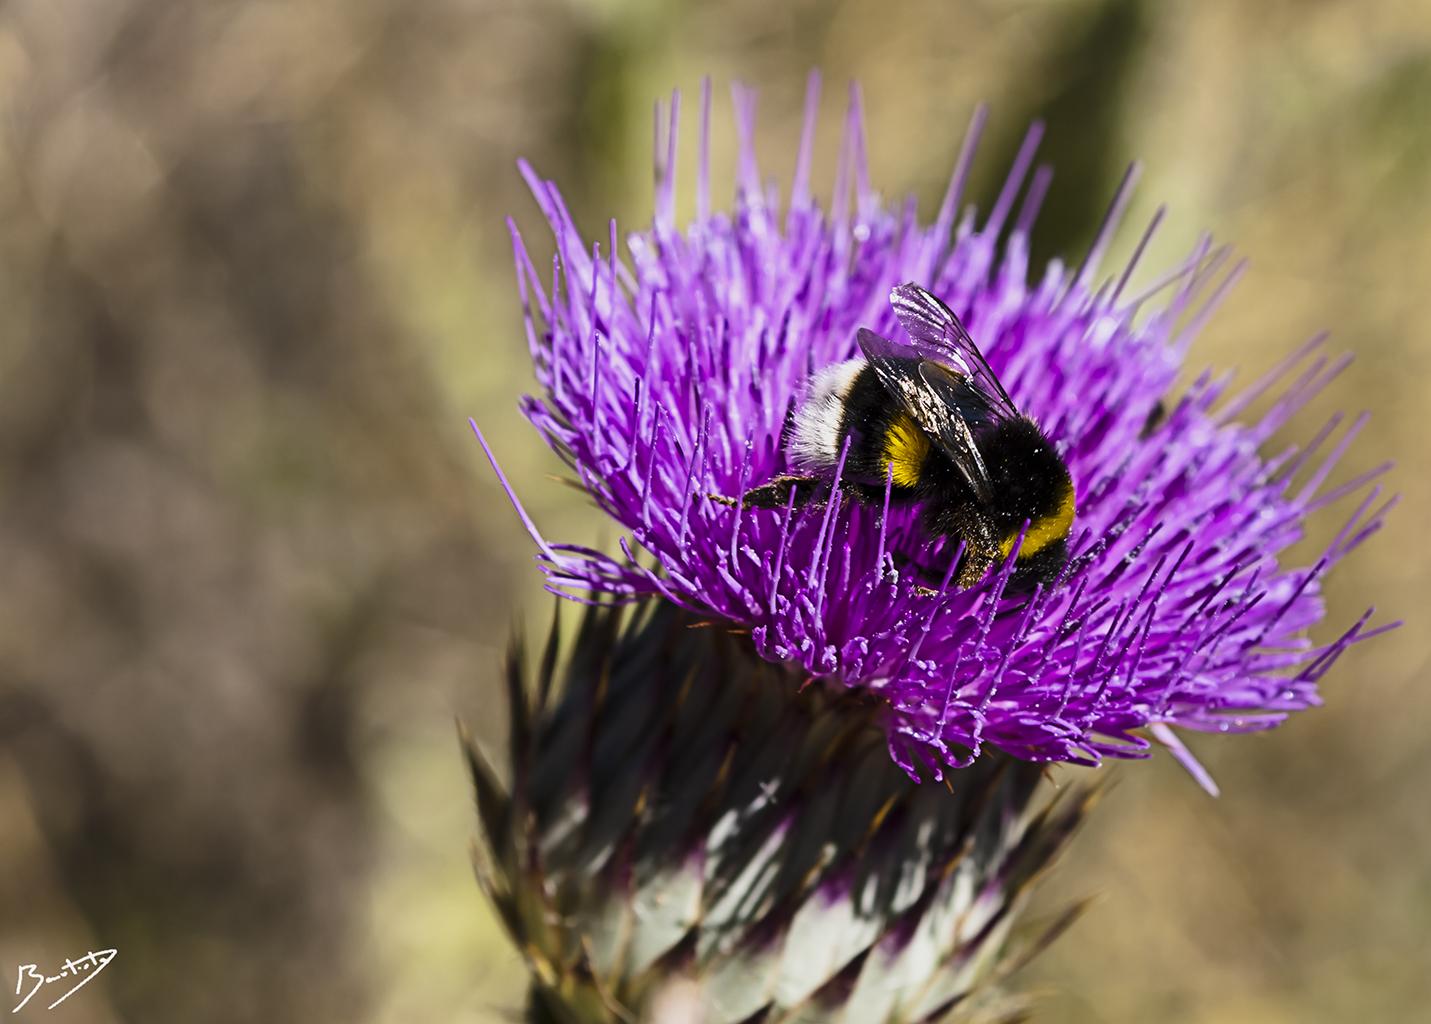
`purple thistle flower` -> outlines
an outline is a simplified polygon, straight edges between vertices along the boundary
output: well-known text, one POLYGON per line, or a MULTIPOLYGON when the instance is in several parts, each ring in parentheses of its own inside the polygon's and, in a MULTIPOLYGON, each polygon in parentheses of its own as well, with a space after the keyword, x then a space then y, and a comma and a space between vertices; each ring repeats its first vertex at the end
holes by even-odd
POLYGON ((1319 701, 1316 683, 1347 647, 1391 627, 1367 628, 1370 611, 1328 645, 1312 645, 1306 631, 1324 615, 1320 588, 1325 572, 1378 529, 1391 504, 1373 482, 1385 465, 1330 490, 1323 485, 1364 421, 1341 432, 1338 415, 1308 445, 1260 454, 1279 427, 1345 367, 1314 338, 1263 379, 1230 398, 1228 377, 1202 376, 1179 398, 1168 395, 1189 343, 1243 269, 1205 237, 1184 262, 1138 295, 1128 281, 1163 212, 1152 219, 1128 266, 1105 278, 1098 266, 1137 176, 1130 168, 1087 255, 1075 269, 1056 261, 1031 277, 1027 239, 1052 174, 1040 166, 1015 210, 1041 131, 1031 129, 992 210, 980 221, 971 207, 955 220, 985 111, 976 112, 934 224, 921 224, 913 201, 889 207, 868 184, 859 92, 852 93, 831 210, 812 200, 809 185, 819 81, 812 75, 795 177, 787 202, 760 178, 753 149, 755 96, 734 90, 740 145, 735 211, 711 212, 708 158, 710 87, 703 89, 695 220, 683 229, 674 221, 679 95, 657 116, 656 217, 620 251, 614 221, 605 244, 584 245, 555 186, 521 167, 556 239, 551 275, 543 275, 512 228, 527 335, 542 396, 526 398, 523 410, 603 509, 628 529, 620 557, 545 540, 518 505, 553 591, 584 600, 653 595, 747 629, 759 654, 885 698, 890 754, 912 776, 966 766, 988 745, 1025 760, 1098 764, 1103 757, 1147 757, 1145 729, 1215 792, 1172 728, 1227 732, 1262 730, 1319 701), (892 285, 918 281, 959 314, 1015 402, 1059 445, 1079 492, 1068 565, 1058 583, 1019 595, 1008 592, 1012 559, 966 591, 945 584, 936 597, 916 589, 912 564, 952 566, 956 551, 920 530, 918 509, 832 502, 822 508, 748 509, 719 502, 789 470, 781 429, 811 372, 857 355, 856 330, 904 338, 887 302, 892 285), (1312 565, 1283 566, 1277 555, 1302 537, 1307 515, 1353 492, 1363 496, 1347 523, 1312 565), (1265 395, 1272 401, 1253 423, 1238 418, 1265 395))

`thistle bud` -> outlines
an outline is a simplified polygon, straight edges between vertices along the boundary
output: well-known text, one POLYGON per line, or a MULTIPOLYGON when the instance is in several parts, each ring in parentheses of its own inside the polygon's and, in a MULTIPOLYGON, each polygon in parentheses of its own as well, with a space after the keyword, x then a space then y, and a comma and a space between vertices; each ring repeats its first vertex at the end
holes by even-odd
POLYGON ((1029 928, 1016 925, 1033 881, 1049 866, 1083 815, 1087 797, 1049 799, 1039 767, 999 755, 984 757, 943 785, 918 785, 889 759, 884 704, 800 677, 755 655, 747 638, 701 622, 668 602, 649 601, 621 608, 589 607, 564 653, 554 624, 546 651, 532 672, 519 645, 509 655, 510 755, 506 771, 498 773, 470 739, 465 739, 484 833, 476 859, 479 879, 532 974, 528 1020, 578 1024, 638 1020, 859 1022, 1013 1020, 1020 1003, 1001 991, 1001 981, 1071 920, 1073 910, 1029 928))

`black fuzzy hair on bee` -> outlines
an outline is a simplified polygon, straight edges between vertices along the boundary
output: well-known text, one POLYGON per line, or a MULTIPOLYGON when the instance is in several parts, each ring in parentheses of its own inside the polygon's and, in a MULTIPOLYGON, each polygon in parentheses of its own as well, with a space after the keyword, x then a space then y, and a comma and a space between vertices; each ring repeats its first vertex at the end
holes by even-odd
POLYGON ((964 552, 955 576, 959 588, 971 586, 1018 545, 1014 578, 1019 587, 1054 583, 1067 561, 1067 540, 1076 512, 1075 488, 1066 463, 1040 427, 1017 409, 958 319, 941 301, 915 284, 894 288, 890 302, 913 344, 898 344, 864 329, 857 336, 863 356, 815 371, 784 429, 781 442, 798 473, 780 477, 744 493, 741 503, 754 508, 800 507, 826 500, 843 453, 842 487, 862 503, 883 504, 887 491, 891 504, 919 504, 921 525, 930 534, 963 543, 964 552))

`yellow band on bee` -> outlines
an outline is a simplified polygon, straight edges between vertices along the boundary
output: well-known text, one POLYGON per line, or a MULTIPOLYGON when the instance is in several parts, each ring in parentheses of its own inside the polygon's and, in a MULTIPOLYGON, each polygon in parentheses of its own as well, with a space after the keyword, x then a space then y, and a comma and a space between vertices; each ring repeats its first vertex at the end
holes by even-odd
POLYGON ((915 423, 909 415, 903 413, 890 427, 884 438, 884 454, 887 466, 892 470, 892 482, 895 487, 913 487, 919 483, 922 468, 930 448, 929 438, 915 423))
MULTIPOLYGON (((1064 491, 1056 511, 1034 520, 1030 523, 1018 556, 1020 560, 1031 557, 1050 545, 1066 538, 1071 528, 1075 514, 1076 504, 1074 489, 1071 484, 1064 491)), ((1001 552, 1006 558, 1017 542, 1019 535, 1017 530, 1004 538, 1000 546, 1001 552)))

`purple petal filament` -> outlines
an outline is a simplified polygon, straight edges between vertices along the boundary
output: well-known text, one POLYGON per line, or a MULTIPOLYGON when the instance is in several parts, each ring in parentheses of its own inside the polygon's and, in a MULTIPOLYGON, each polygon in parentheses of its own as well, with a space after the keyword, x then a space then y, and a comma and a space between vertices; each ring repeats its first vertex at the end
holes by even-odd
MULTIPOLYGON (((703 89, 695 222, 675 224, 677 96, 657 123, 656 218, 645 231, 586 244, 554 185, 521 168, 556 239, 553 267, 543 274, 512 228, 526 331, 542 396, 525 398, 523 411, 600 505, 628 531, 620 557, 544 540, 523 513, 553 591, 588 601, 653 594, 748 629, 757 652, 810 674, 873 690, 887 700, 891 756, 915 777, 967 764, 989 745, 1022 759, 1096 764, 1104 757, 1146 757, 1148 731, 1210 787, 1172 728, 1228 732, 1264 729, 1319 701, 1316 683, 1348 645, 1378 633, 1363 618, 1328 645, 1312 646, 1306 631, 1323 617, 1320 584, 1327 570, 1378 529, 1387 510, 1372 473, 1327 492, 1322 487, 1362 421, 1319 455, 1341 426, 1337 417, 1306 448, 1260 453, 1277 430, 1344 367, 1314 339, 1241 395, 1225 399, 1229 381, 1204 375, 1175 401, 1169 394, 1189 342, 1242 271, 1204 239, 1184 262, 1139 296, 1128 293, 1132 264, 1100 282, 1099 262, 1130 194, 1136 168, 1124 180, 1087 256, 1075 271, 1055 262, 1031 279, 1027 239, 1050 175, 1037 169, 1019 210, 1014 205, 1033 160, 1040 129, 1031 131, 988 218, 955 217, 985 114, 976 113, 934 225, 922 226, 912 202, 889 207, 869 186, 858 92, 852 97, 830 210, 808 191, 819 79, 812 77, 794 181, 787 204, 760 176, 753 149, 754 95, 735 90, 740 147, 734 212, 712 212, 709 194, 709 86, 703 89), (916 594, 911 564, 952 566, 958 552, 919 531, 916 510, 841 504, 770 512, 718 503, 787 470, 780 430, 810 371, 856 355, 856 329, 901 337, 887 301, 891 285, 911 280, 926 285, 961 316, 1014 400, 1060 445, 1079 491, 1070 565, 1058 585, 1026 595, 1006 594, 1011 562, 970 590, 916 594), (1354 491, 1364 496, 1346 526, 1311 566, 1281 566, 1277 554, 1300 539, 1308 512, 1354 491), (1256 398, 1271 402, 1255 423, 1235 420, 1256 398), (1160 399, 1168 403, 1162 423, 1144 435, 1160 399)), ((1135 264, 1162 215, 1158 212, 1132 257, 1135 264)))

